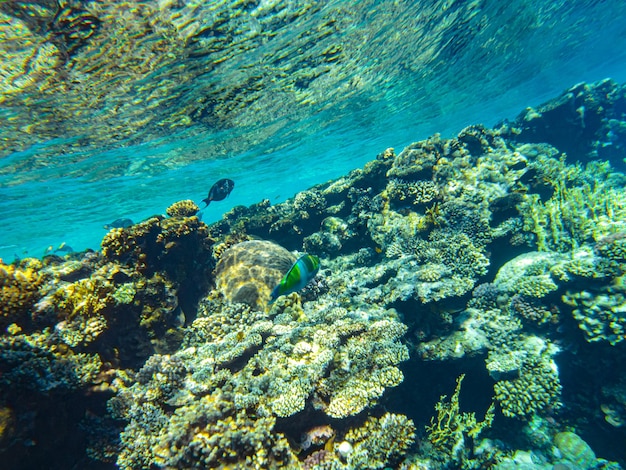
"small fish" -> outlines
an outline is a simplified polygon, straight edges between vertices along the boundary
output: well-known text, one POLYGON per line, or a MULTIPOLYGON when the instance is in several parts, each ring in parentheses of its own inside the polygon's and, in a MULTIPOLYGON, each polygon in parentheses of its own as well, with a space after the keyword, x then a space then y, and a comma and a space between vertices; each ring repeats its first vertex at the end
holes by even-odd
POLYGON ((54 250, 55 253, 59 252, 72 253, 74 250, 68 245, 64 242, 62 242, 59 246, 59 247, 54 250))
POLYGON ((317 256, 308 254, 304 254, 295 262, 277 286, 273 290, 271 294, 269 303, 273 302, 280 296, 296 292, 302 289, 315 277, 319 270, 320 266, 320 262, 317 256))
POLYGON ((231 192, 234 188, 235 184, 233 180, 229 179, 220 179, 212 186, 210 190, 207 198, 202 200, 206 204, 205 209, 211 201, 220 201, 228 197, 231 192))
POLYGON ((125 228, 129 227, 133 225, 133 221, 131 219, 127 218, 120 218, 115 220, 109 224, 105 224, 103 227, 104 229, 109 230, 115 228, 125 228))
POLYGON ((67 242, 63 242, 56 248, 55 249, 53 245, 48 246, 45 250, 44 252, 44 256, 45 256, 52 253, 60 253, 58 252, 71 253, 75 251, 70 247, 70 246, 65 243, 67 242))

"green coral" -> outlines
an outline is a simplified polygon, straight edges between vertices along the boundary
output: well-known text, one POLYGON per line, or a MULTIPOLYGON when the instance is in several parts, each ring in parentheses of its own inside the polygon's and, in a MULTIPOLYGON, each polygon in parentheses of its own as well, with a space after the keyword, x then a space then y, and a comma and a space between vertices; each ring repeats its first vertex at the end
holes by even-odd
POLYGON ((590 286, 585 290, 578 291, 568 290, 562 297, 563 302, 572 307, 572 314, 578 323, 579 327, 583 332, 587 340, 591 342, 600 341, 606 341, 614 345, 626 339, 626 274, 613 279, 609 285, 590 286))
POLYGON ((500 380, 494 386, 496 397, 505 416, 527 419, 536 413, 549 409, 559 408, 561 387, 556 367, 553 361, 544 358, 531 355, 525 360, 518 377, 508 380, 500 380))
POLYGON ((426 427, 428 439, 435 449, 449 460, 458 464, 471 461, 471 447, 467 444, 477 438, 484 429, 488 429, 491 425, 494 417, 494 403, 490 405, 485 414, 483 421, 478 422, 474 412, 461 412, 459 408, 459 398, 462 381, 466 375, 462 374, 457 379, 457 385, 451 398, 448 402, 445 395, 440 397, 440 401, 435 406, 437 415, 432 417, 430 425, 426 427))
POLYGON ((554 437, 554 443, 565 460, 574 464, 576 468, 583 470, 589 470, 597 467, 598 463, 594 452, 588 444, 579 436, 573 432, 568 431, 557 433, 554 437))
POLYGON ((616 181, 609 162, 589 162, 584 168, 579 164, 573 165, 567 164, 564 157, 556 160, 549 149, 541 151, 532 166, 540 174, 535 178, 552 188, 552 196, 543 202, 538 194, 529 193, 518 206, 524 222, 524 230, 534 233, 538 249, 542 251, 551 250, 561 252, 567 252, 611 234, 623 231, 625 227, 622 221, 626 219, 626 192, 622 184, 616 181))

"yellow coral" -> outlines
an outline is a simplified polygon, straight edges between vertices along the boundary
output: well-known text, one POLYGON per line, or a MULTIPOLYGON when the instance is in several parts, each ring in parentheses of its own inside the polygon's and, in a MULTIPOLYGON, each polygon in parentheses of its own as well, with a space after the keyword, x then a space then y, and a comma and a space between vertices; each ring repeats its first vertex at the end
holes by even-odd
POLYGON ((19 323, 26 320, 31 307, 39 299, 39 290, 44 280, 40 270, 42 265, 38 260, 32 259, 23 260, 19 266, 13 265, 6 265, 0 261, 0 325, 5 326, 3 325, 15 322, 19 323))
POLYGON ((170 206, 166 209, 166 213, 171 217, 190 217, 195 216, 200 209, 192 200, 183 200, 175 203, 170 206))
POLYGON ((494 386, 496 397, 502 408, 502 412, 505 416, 523 418, 545 409, 560 407, 559 402, 561 387, 555 364, 541 357, 528 359, 522 368, 520 377, 512 380, 504 380, 497 382, 494 386))
POLYGON ((441 396, 440 400, 436 405, 437 416, 431 418, 431 425, 426 427, 429 441, 440 451, 444 453, 456 461, 462 460, 466 437, 473 439, 478 437, 482 430, 491 426, 494 416, 494 403, 492 402, 485 414, 483 421, 478 422, 473 412, 461 413, 459 409, 459 396, 462 381, 466 375, 462 374, 457 378, 457 385, 450 401, 446 401, 446 396, 441 396))

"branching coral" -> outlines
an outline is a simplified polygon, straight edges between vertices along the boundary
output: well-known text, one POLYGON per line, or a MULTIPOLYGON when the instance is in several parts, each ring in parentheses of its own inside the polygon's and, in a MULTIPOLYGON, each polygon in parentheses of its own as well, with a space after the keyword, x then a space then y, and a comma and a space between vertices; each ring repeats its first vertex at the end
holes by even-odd
POLYGON ((584 169, 579 165, 568 165, 563 158, 558 160, 548 153, 541 152, 533 166, 539 172, 539 176, 553 188, 553 193, 549 199, 542 201, 539 194, 529 194, 525 200, 518 205, 524 220, 524 230, 534 233, 539 251, 553 250, 560 252, 566 252, 579 247, 584 244, 614 233, 624 231, 626 227, 622 221, 626 218, 626 192, 623 187, 623 182, 615 181, 609 163, 590 162, 584 169))
POLYGON ((448 459, 458 464, 470 460, 472 448, 468 448, 468 444, 478 437, 483 430, 491 426, 494 416, 494 404, 492 403, 486 412, 483 421, 478 422, 474 412, 461 412, 459 408, 459 397, 462 381, 466 375, 463 374, 457 378, 457 384, 454 392, 450 400, 446 402, 446 396, 442 396, 435 406, 438 415, 431 418, 431 424, 426 427, 429 440, 436 449, 446 455, 448 459))

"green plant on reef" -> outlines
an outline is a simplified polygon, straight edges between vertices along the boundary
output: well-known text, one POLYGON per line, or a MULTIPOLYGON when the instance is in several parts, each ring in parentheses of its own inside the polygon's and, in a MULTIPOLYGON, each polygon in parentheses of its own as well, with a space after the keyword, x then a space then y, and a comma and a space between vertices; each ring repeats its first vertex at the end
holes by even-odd
POLYGON ((547 156, 539 156, 536 165, 542 184, 552 188, 553 192, 549 200, 543 202, 538 194, 528 194, 526 201, 522 202, 518 207, 524 218, 524 230, 532 232, 536 237, 537 246, 540 251, 550 251, 567 252, 577 248, 586 243, 596 241, 605 236, 624 230, 623 221, 626 217, 626 193, 607 162, 590 162, 585 166, 566 164, 564 158, 558 160, 547 156))
POLYGON ((470 458, 467 442, 472 441, 478 437, 482 430, 491 426, 494 416, 494 403, 492 402, 485 414, 483 421, 478 422, 474 412, 461 412, 459 408, 459 397, 462 381, 466 374, 461 374, 457 379, 457 383, 454 393, 448 402, 445 395, 441 396, 439 401, 435 406, 438 415, 431 418, 431 424, 426 427, 429 440, 436 450, 446 457, 446 459, 456 463, 464 468, 478 468, 480 463, 470 458))

